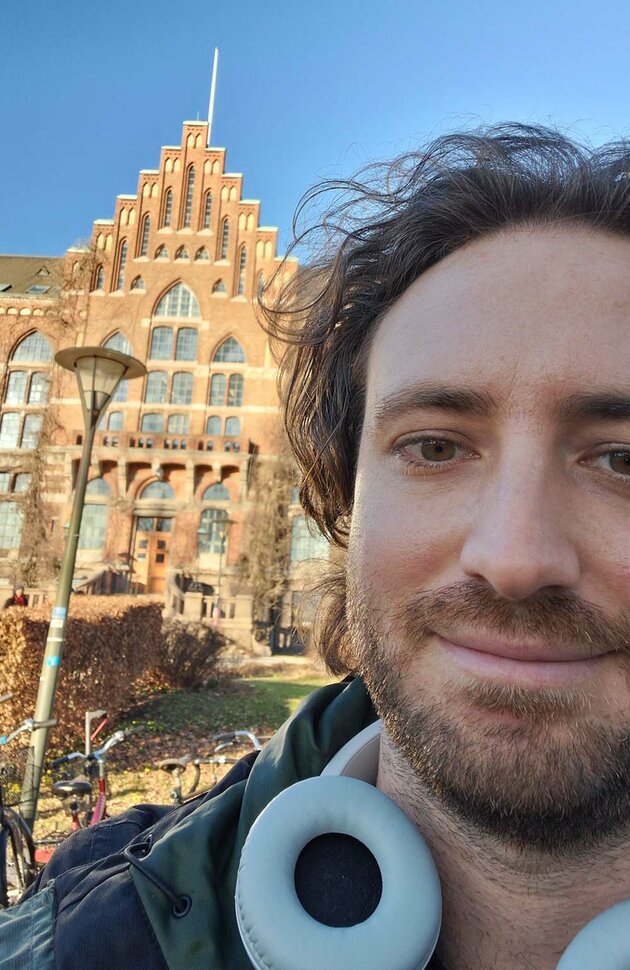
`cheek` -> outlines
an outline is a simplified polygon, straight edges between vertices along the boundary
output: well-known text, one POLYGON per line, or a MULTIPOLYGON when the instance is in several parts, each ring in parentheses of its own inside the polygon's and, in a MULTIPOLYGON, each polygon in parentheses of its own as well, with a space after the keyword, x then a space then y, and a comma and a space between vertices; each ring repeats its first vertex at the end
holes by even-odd
POLYGON ((349 562, 355 576, 359 576, 372 588, 387 594, 390 600, 396 598, 396 593, 440 583, 441 576, 446 581, 452 581, 467 527, 453 511, 437 510, 434 503, 418 501, 417 496, 410 495, 411 489, 395 488, 382 489, 374 478, 368 483, 364 483, 357 489, 349 542, 349 562))

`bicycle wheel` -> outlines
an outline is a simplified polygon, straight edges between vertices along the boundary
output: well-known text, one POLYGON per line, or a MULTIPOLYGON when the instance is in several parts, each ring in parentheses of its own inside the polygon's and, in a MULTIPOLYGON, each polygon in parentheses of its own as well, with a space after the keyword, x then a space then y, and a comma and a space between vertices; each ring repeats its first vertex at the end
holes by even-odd
POLYGON ((6 900, 2 905, 9 905, 16 902, 36 876, 35 851, 32 837, 27 825, 18 813, 11 809, 4 807, 1 818, 2 832, 5 836, 4 843, 4 855, 3 878, 0 876, 0 890, 5 888, 6 900))

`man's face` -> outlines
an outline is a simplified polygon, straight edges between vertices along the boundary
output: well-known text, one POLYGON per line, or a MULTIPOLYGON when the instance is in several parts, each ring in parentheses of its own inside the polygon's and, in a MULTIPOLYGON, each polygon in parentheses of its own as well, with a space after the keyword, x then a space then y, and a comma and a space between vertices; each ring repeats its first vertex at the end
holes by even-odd
POLYGON ((365 677, 387 731, 426 790, 454 812, 505 840, 563 852, 619 831, 629 821, 630 723, 630 240, 582 229, 515 229, 469 244, 428 271, 408 289, 379 324, 368 358, 365 420, 360 444, 348 562, 349 623, 365 677))

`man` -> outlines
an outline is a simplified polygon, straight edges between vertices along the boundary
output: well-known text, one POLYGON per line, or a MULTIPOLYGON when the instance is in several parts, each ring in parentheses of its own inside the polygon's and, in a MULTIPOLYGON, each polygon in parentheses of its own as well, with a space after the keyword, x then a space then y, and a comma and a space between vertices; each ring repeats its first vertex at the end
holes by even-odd
POLYGON ((25 593, 23 585, 15 586, 15 588, 12 595, 4 602, 4 609, 16 606, 24 607, 28 606, 28 598, 25 593))
MULTIPOLYGON (((285 957, 263 951, 254 898, 249 911, 238 888, 256 863, 248 848, 280 801, 335 764, 347 745, 380 715, 382 728, 373 778, 365 771, 349 816, 365 829, 381 798, 427 843, 439 874, 443 905, 439 939, 415 965, 399 956, 406 938, 416 932, 414 915, 386 941, 392 958, 371 961, 369 947, 336 967, 551 970, 585 925, 562 967, 628 967, 630 954, 624 903, 630 889, 630 144, 585 151, 552 131, 512 126, 438 140, 423 153, 400 160, 381 181, 349 184, 350 198, 325 220, 329 250, 302 290, 267 315, 273 334, 289 345, 282 367, 286 426, 303 476, 302 505, 344 553, 341 571, 327 583, 316 640, 331 670, 359 677, 316 693, 261 754, 210 797, 167 816, 142 808, 105 830, 109 853, 134 836, 131 846, 101 861, 79 833, 40 880, 37 893, 19 907, 10 925, 36 920, 55 941, 58 967, 79 967, 74 951, 95 940, 96 966, 270 968, 317 967, 317 954, 304 954, 304 939, 319 919, 326 936, 344 946, 335 892, 322 891, 324 915, 308 922, 295 910, 281 912, 277 930, 285 957), (331 241, 335 215, 348 217, 331 241), (235 891, 243 944, 232 909, 235 891)), ((352 897, 371 879, 369 864, 319 852, 303 880, 303 839, 294 861, 277 858, 277 881, 310 882, 312 896, 335 883, 336 864, 352 872, 352 897)), ((420 916, 437 893, 427 867, 427 895, 407 888, 403 859, 400 894, 420 916)), ((301 810, 282 819, 287 844, 303 822, 301 810)), ((388 860, 381 865, 384 907, 392 883, 388 860)), ((362 919, 366 939, 379 911, 367 905, 362 919)), ((270 857, 262 874, 265 888, 277 857, 270 857)), ((389 932, 383 925, 371 940, 376 947, 389 932)))

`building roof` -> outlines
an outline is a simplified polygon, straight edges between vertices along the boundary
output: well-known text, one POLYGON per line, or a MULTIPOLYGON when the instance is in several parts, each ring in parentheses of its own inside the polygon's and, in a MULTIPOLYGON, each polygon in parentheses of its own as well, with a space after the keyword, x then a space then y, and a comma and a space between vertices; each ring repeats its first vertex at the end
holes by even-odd
POLYGON ((24 256, 0 254, 0 297, 25 296, 29 298, 40 296, 48 297, 55 296, 59 289, 59 281, 62 274, 63 259, 58 257, 36 256, 24 256), (31 287, 48 287, 44 291, 32 290, 31 287))

